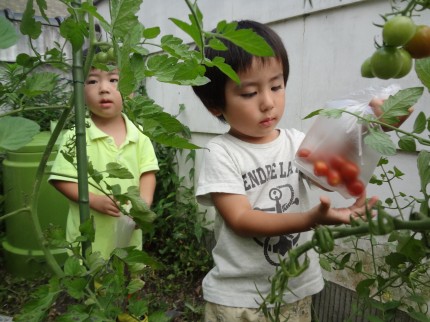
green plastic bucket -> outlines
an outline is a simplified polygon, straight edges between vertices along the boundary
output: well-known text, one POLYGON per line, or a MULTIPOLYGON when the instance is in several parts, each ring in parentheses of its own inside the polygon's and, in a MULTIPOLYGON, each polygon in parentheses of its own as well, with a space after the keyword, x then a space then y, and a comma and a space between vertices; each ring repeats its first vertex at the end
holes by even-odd
MULTIPOLYGON (((50 132, 39 132, 29 144, 16 151, 7 151, 3 163, 3 183, 5 199, 4 204, 5 214, 11 213, 27 206, 31 195, 37 169, 47 143, 51 134, 50 132)), ((2 244, 5 260, 5 264, 7 271, 16 276, 31 277, 50 270, 46 263, 45 256, 36 237, 29 211, 22 210, 5 220, 6 235, 2 244)), ((46 229, 51 224, 65 229, 68 210, 68 202, 66 198, 47 182, 47 175, 43 175, 39 197, 37 204, 37 211, 42 230, 46 229)), ((63 264, 67 256, 66 249, 52 249, 51 251, 59 263, 63 264)), ((51 155, 46 170, 49 171, 58 149, 57 145, 51 155)))

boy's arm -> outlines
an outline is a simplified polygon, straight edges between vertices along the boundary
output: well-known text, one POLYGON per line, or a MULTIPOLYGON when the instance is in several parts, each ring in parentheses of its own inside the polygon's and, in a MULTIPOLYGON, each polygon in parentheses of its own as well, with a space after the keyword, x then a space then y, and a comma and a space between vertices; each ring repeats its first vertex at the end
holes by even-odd
MULTIPOLYGON (((326 197, 320 197, 320 204, 305 212, 301 213, 268 213, 263 211, 252 209, 247 197, 245 195, 221 193, 211 193, 211 197, 214 204, 218 211, 231 229, 241 236, 276 236, 284 234, 301 232, 310 230, 317 225, 330 225, 335 224, 350 223, 350 216, 364 216, 366 209, 366 199, 364 194, 356 200, 354 204, 346 208, 330 208, 330 199, 326 197)), ((377 201, 377 197, 372 197, 367 203, 367 208, 371 209, 377 201)))
MULTIPOLYGON (((120 212, 118 206, 113 200, 108 197, 104 195, 97 195, 90 192, 89 195, 89 204, 91 208, 101 213, 112 216, 116 217, 120 216, 120 212)), ((79 202, 78 184, 74 182, 63 181, 59 180, 52 180, 50 181, 53 186, 70 200, 75 202, 79 202)))
POLYGON ((156 179, 155 172, 151 171, 150 172, 146 172, 141 175, 140 180, 140 187, 139 185, 140 192, 140 196, 147 204, 150 207, 153 201, 154 193, 156 185, 156 179))

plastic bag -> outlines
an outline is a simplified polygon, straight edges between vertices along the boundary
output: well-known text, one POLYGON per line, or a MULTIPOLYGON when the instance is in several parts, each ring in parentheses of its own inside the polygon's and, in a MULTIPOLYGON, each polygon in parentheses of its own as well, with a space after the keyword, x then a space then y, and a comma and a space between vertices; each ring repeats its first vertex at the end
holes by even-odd
MULTIPOLYGON (((354 115, 343 113, 339 119, 319 115, 306 135, 296 154, 295 163, 299 170, 321 186, 329 190, 339 192, 344 198, 359 197, 368 183, 376 167, 381 155, 363 142, 368 130, 354 115)), ((400 90, 400 86, 395 84, 382 88, 370 88, 351 94, 348 98, 330 101, 325 104, 324 108, 337 109, 345 109, 355 114, 362 115, 373 113, 369 103, 373 98, 386 99, 400 90)))
MULTIPOLYGON (((133 233, 136 227, 136 225, 134 221, 130 216, 123 214, 121 214, 121 215, 118 219, 116 227, 116 247, 118 248, 128 247, 133 233)), ((124 209, 125 207, 128 211, 130 207, 129 205, 124 205, 124 209)))

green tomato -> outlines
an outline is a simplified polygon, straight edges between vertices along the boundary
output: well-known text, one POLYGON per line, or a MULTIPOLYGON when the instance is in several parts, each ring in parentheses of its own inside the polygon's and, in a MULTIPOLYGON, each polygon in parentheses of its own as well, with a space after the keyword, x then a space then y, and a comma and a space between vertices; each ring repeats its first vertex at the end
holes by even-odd
POLYGON ((367 78, 373 78, 375 77, 372 72, 371 65, 371 57, 369 57, 362 63, 361 68, 361 76, 367 78))
POLYGON ((104 64, 108 62, 108 54, 105 52, 102 51, 98 53, 95 56, 95 62, 98 63, 104 64))
POLYGON ((375 51, 371 58, 370 65, 371 63, 371 70, 374 76, 381 79, 389 79, 395 77, 400 71, 403 63, 403 59, 401 53, 397 48, 393 47, 381 47, 375 51))
POLYGON ((402 57, 403 62, 402 65, 402 66, 399 72, 394 78, 398 79, 403 77, 407 75, 411 70, 413 66, 413 60, 410 54, 406 50, 401 48, 399 51, 402 57))
POLYGON ((416 26, 412 19, 408 17, 399 15, 394 17, 389 20, 384 24, 382 32, 383 38, 385 45, 390 46, 402 46, 408 42, 414 35, 416 30, 416 26))
POLYGON ((116 61, 116 57, 114 48, 112 46, 107 52, 108 57, 108 61, 110 62, 114 62, 116 61))

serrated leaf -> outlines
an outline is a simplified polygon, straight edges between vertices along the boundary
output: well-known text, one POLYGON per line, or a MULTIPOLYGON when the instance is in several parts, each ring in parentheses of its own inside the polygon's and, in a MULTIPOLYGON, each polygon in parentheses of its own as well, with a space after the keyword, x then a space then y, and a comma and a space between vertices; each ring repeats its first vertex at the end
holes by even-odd
POLYGON ((369 133, 364 138, 364 143, 369 146, 376 151, 383 155, 388 156, 396 154, 396 148, 389 135, 384 132, 378 130, 370 129, 369 133))
POLYGON ((87 284, 87 283, 86 279, 82 278, 64 278, 63 283, 66 288, 67 293, 72 297, 76 299, 81 299, 85 294, 85 288, 87 284))
POLYGON ((86 273, 86 269, 82 266, 79 259, 73 256, 69 256, 66 260, 64 264, 64 272, 66 276, 80 276, 86 273))
POLYGON ((426 122, 427 122, 426 118, 425 113, 421 111, 416 118, 414 124, 413 128, 413 132, 419 134, 423 132, 426 128, 426 122))
POLYGON ((27 1, 26 7, 23 14, 22 20, 20 26, 20 30, 23 35, 27 35, 31 38, 33 39, 37 39, 40 35, 42 31, 42 26, 41 22, 35 20, 34 15, 35 17, 35 11, 33 8, 33 1, 27 1))
POLYGON ((133 179, 134 177, 132 173, 126 168, 119 164, 117 163, 111 162, 106 165, 106 172, 108 173, 108 177, 110 178, 129 179, 133 179))
POLYGON ((265 39, 256 33, 251 29, 245 29, 233 30, 230 28, 225 28, 221 34, 217 34, 214 36, 226 39, 230 41, 244 50, 253 55, 258 56, 274 56, 274 53, 272 49, 265 40, 265 39))
POLYGON ((133 278, 129 283, 127 286, 127 290, 129 294, 132 294, 142 289, 145 283, 139 278, 133 278))
POLYGON ((84 22, 75 21, 71 16, 61 23, 60 28, 60 32, 61 36, 70 41, 73 51, 76 51, 82 48, 85 39, 88 35, 88 31, 87 26, 84 22))
POLYGON ((37 4, 42 17, 46 20, 45 21, 49 22, 49 19, 44 11, 48 9, 47 5, 46 0, 36 0, 36 2, 37 4))
POLYGON ((216 57, 210 62, 219 69, 231 79, 238 84, 240 83, 240 79, 236 72, 232 69, 232 67, 224 62, 225 60, 224 58, 220 57, 216 57))
POLYGON ((145 252, 143 251, 134 249, 134 250, 129 251, 127 255, 123 260, 128 264, 142 263, 150 266, 155 269, 161 268, 162 266, 163 265, 155 260, 145 252))
POLYGON ((394 124, 398 122, 398 117, 408 115, 409 113, 408 109, 416 104, 416 103, 423 93, 423 87, 415 87, 401 90, 394 95, 390 96, 387 100, 386 99, 381 107, 383 111, 384 111, 380 117, 380 119, 384 119, 386 123, 390 124, 394 124))
POLYGON ((5 116, 5 117, 0 118, 0 149, 8 150, 13 151, 18 149, 24 146, 30 142, 33 138, 40 130, 40 126, 35 122, 31 120, 20 117, 5 116))
POLYGON ((398 144, 399 148, 405 151, 410 152, 415 152, 416 150, 416 144, 415 139, 409 136, 405 135, 403 136, 401 136, 398 142, 398 144))
POLYGON ((313 117, 318 116, 323 109, 319 109, 317 110, 316 110, 310 113, 303 118, 304 119, 308 119, 313 117))
POLYGON ((57 86, 58 82, 58 74, 47 72, 40 73, 36 73, 26 78, 24 86, 18 91, 29 97, 34 97, 40 95, 44 93, 50 92, 57 86))
POLYGON ((415 62, 415 67, 416 73, 418 77, 424 86, 426 86, 427 89, 430 93, 430 56, 426 58, 420 59, 416 59, 415 62))
POLYGON ((223 42, 216 38, 213 38, 209 40, 208 45, 211 48, 218 51, 223 51, 227 50, 227 48, 223 42))
POLYGON ((196 44, 199 48, 202 48, 202 44, 201 35, 200 31, 196 25, 190 24, 175 18, 169 18, 175 25, 191 37, 196 44))
POLYGON ((127 33, 131 30, 138 24, 140 24, 136 15, 139 10, 143 0, 118 0, 112 2, 111 19, 112 23, 111 23, 113 35, 121 39, 122 38, 126 37, 127 33))
POLYGON ((0 49, 5 49, 10 47, 16 44, 18 41, 20 37, 18 33, 16 31, 14 26, 9 20, 2 16, 0 16, 0 49))

